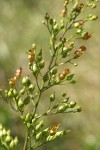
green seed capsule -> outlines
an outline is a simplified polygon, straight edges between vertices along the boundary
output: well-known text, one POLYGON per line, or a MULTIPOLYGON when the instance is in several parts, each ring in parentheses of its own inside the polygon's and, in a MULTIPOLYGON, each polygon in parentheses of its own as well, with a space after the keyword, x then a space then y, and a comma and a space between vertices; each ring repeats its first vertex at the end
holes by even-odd
POLYGON ((30 122, 30 121, 32 117, 33 116, 29 113, 28 113, 25 118, 25 122, 30 122))
POLYGON ((24 77, 23 76, 22 83, 24 86, 29 86, 31 82, 28 76, 24 77))
POLYGON ((11 138, 8 134, 5 139, 5 142, 10 142, 11 140, 11 138))
POLYGON ((62 97, 65 97, 66 95, 67 94, 63 92, 62 95, 62 97))
POLYGON ((17 90, 15 88, 13 91, 14 96, 16 97, 18 94, 17 90))
POLYGON ((41 60, 39 64, 40 69, 44 68, 45 64, 45 61, 43 60, 41 60))
POLYGON ((41 132, 37 134, 36 137, 36 141, 37 141, 41 140, 42 136, 42 132, 41 132))
POLYGON ((42 49, 41 49, 36 56, 36 61, 39 62, 42 60, 42 49))
POLYGON ((10 143, 9 147, 13 149, 15 146, 15 144, 13 140, 10 142, 10 143))
POLYGON ((34 85, 32 84, 30 84, 29 88, 28 88, 30 92, 33 92, 34 88, 34 85))
POLYGON ((13 140, 15 145, 19 144, 18 143, 18 138, 16 137, 15 136, 14 140, 13 140))
POLYGON ((65 58, 66 57, 68 53, 68 49, 65 47, 64 46, 62 53, 62 57, 65 58))
POLYGON ((55 75, 57 73, 57 69, 56 68, 52 68, 50 72, 52 74, 50 75, 55 75))
POLYGON ((26 105, 30 103, 30 96, 27 96, 24 100, 24 104, 26 105))
POLYGON ((71 101, 70 104, 70 108, 71 108, 75 107, 76 103, 75 101, 71 101))
POLYGON ((62 112, 63 112, 69 107, 67 103, 66 105, 62 106, 59 107, 57 112, 61 113, 62 112))
POLYGON ((8 97, 11 98, 13 97, 13 94, 10 90, 8 93, 8 97))
POLYGON ((36 64, 34 64, 33 67, 33 73, 36 75, 38 73, 38 69, 36 64))
POLYGON ((46 73, 43 77, 43 81, 46 82, 47 82, 49 78, 48 73, 46 73))
POLYGON ((23 100, 20 98, 18 102, 18 107, 23 108, 24 104, 23 100))
POLYGON ((76 110, 78 111, 76 112, 81 112, 82 110, 83 109, 79 106, 77 106, 76 110))
POLYGON ((48 135, 48 133, 50 129, 48 128, 47 128, 43 130, 42 133, 43 137, 47 137, 48 135))
POLYGON ((35 130, 38 132, 43 126, 43 121, 39 121, 41 122, 36 126, 35 130))
POLYGON ((35 119, 32 119, 32 124, 33 126, 35 122, 36 124, 37 118, 33 118, 35 119))
POLYGON ((50 95, 50 100, 52 103, 55 99, 55 92, 54 94, 50 95))
POLYGON ((24 87, 21 91, 20 89, 20 95, 24 95, 25 91, 25 89, 24 87))
POLYGON ((32 47, 33 50, 36 49, 36 44, 34 43, 33 42, 32 47))

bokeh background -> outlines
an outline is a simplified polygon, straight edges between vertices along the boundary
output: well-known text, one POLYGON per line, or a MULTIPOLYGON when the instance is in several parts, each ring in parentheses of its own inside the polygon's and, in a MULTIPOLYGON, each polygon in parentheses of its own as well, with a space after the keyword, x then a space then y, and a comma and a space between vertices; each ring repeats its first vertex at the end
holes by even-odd
MULTIPOLYGON (((55 117, 51 117, 46 120, 46 123, 49 124, 60 122, 62 128, 71 129, 71 132, 65 137, 49 144, 39 149, 48 150, 48 149, 57 150, 100 150, 100 89, 100 44, 100 19, 95 22, 91 22, 86 25, 88 31, 92 32, 93 36, 89 41, 85 42, 87 47, 87 51, 82 57, 77 60, 78 67, 73 67, 73 71, 76 75, 75 78, 78 82, 74 85, 66 85, 63 90, 62 88, 51 89, 51 91, 55 90, 59 93, 66 89, 70 98, 75 100, 83 107, 83 111, 81 113, 73 114, 59 115, 55 117)), ((57 0, 38 0, 40 1, 32 0, 0 0, 0 87, 4 88, 8 86, 8 80, 14 73, 16 69, 22 66, 23 70, 23 75, 29 74, 27 67, 27 59, 26 50, 30 48, 33 42, 37 44, 39 48, 41 47, 44 49, 45 55, 48 59, 48 43, 49 35, 45 27, 41 23, 44 18, 44 15, 47 11, 52 17, 59 16, 63 6, 63 1, 57 0)), ((24 137, 20 119, 17 114, 13 112, 9 106, 0 99, 0 122, 8 128, 12 130, 13 135, 17 134, 23 145, 23 137, 24 137)), ((45 102, 47 95, 42 98, 45 99, 41 103, 41 110, 43 110, 45 106, 45 102)), ((100 3, 98 3, 98 6, 95 12, 99 17, 100 11, 100 3)), ((19 148, 21 150, 21 144, 19 148)))

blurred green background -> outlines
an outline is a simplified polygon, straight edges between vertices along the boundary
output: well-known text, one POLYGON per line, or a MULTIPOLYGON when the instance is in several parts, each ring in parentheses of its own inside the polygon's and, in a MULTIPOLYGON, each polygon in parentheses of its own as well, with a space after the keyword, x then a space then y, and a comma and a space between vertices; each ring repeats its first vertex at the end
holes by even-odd
MULTIPOLYGON (((60 88, 52 89, 52 91, 55 90, 59 93, 65 89, 70 97, 75 100, 83 107, 83 111, 81 113, 73 114, 60 115, 55 117, 51 117, 46 120, 47 124, 50 124, 58 122, 61 124, 61 128, 71 129, 71 132, 64 138, 55 141, 39 149, 48 150, 48 149, 57 150, 100 150, 100 91, 99 93, 100 85, 100 41, 99 37, 100 33, 99 26, 100 28, 100 19, 95 22, 91 22, 86 25, 88 31, 92 32, 93 36, 89 41, 86 41, 87 51, 82 57, 77 60, 78 67, 73 67, 73 71, 76 75, 75 78, 78 82, 74 85, 65 85, 64 89, 60 88)), ((45 27, 41 23, 44 18, 45 13, 48 12, 52 17, 59 16, 60 13, 63 7, 63 1, 57 0, 38 0, 40 1, 32 0, 0 0, 0 87, 4 88, 8 86, 8 79, 14 74, 15 70, 21 66, 23 69, 23 74, 30 74, 26 68, 27 64, 27 59, 26 50, 30 48, 33 42, 34 42, 38 45, 38 49, 42 47, 45 52, 45 57, 49 57, 48 50, 48 43, 49 35, 45 27)), ((14 135, 18 134, 20 141, 24 142, 22 141, 24 136, 22 130, 20 119, 17 114, 13 112, 9 106, 0 99, 0 122, 7 127, 11 129, 14 135)), ((45 106, 44 104, 47 96, 45 94, 43 102, 41 102, 41 110, 43 110, 45 106)), ((98 3, 98 7, 95 11, 95 14, 100 15, 100 3, 98 3)), ((19 148, 21 149, 21 145, 19 148)))

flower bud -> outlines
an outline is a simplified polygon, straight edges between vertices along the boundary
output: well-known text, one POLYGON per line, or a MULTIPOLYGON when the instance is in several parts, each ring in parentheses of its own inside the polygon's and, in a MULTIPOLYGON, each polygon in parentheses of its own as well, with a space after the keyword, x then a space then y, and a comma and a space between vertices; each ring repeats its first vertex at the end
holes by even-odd
POLYGON ((15 136, 14 140, 13 140, 15 145, 19 144, 18 143, 18 138, 16 137, 15 136))
POLYGON ((63 103, 67 103, 69 99, 69 96, 68 98, 64 98, 63 103))
POLYGON ((48 136, 49 128, 47 128, 42 131, 42 135, 43 137, 47 137, 48 136))
POLYGON ((61 124, 54 124, 51 128, 49 132, 50 137, 51 136, 55 135, 60 125, 61 124))
POLYGON ((68 53, 68 49, 65 47, 64 46, 62 53, 62 57, 65 58, 66 57, 68 53))
POLYGON ((11 141, 12 137, 11 139, 11 136, 7 135, 5 139, 5 143, 6 141, 7 143, 11 141))
POLYGON ((28 59, 31 63, 32 62, 35 60, 35 51, 31 51, 29 52, 28 53, 28 59))
POLYGON ((59 28, 58 24, 55 24, 53 27, 54 31, 57 32, 58 32, 59 28))
POLYGON ((20 90, 20 95, 24 95, 25 91, 25 88, 24 88, 20 90))
POLYGON ((24 86, 29 86, 31 82, 28 76, 25 76, 24 78, 23 76, 22 83, 24 86))
POLYGON ((63 106, 60 106, 57 111, 59 113, 64 112, 68 107, 69 109, 69 105, 67 104, 63 106))
POLYGON ((47 21, 51 18, 50 17, 48 13, 46 13, 45 18, 47 21))
POLYGON ((33 116, 29 113, 28 113, 25 118, 25 122, 30 122, 30 121, 32 117, 33 116))
POLYGON ((36 135, 36 141, 37 141, 41 140, 42 136, 42 132, 41 132, 37 134, 36 135))
POLYGON ((24 100, 24 104, 26 105, 30 103, 30 96, 27 96, 24 100))
POLYGON ((18 93, 16 89, 14 89, 13 92, 13 94, 15 97, 18 96, 18 93))
POLYGON ((61 80, 65 79, 65 77, 61 72, 59 75, 59 80, 61 80))
POLYGON ((60 131, 56 133, 56 137, 59 137, 65 135, 66 132, 64 131, 60 131))
POLYGON ((32 125, 34 125, 34 124, 37 120, 37 118, 33 118, 35 119, 32 119, 32 125))
POLYGON ((74 108, 76 104, 76 102, 75 101, 71 101, 70 104, 70 108, 74 108))
POLYGON ((43 121, 44 120, 40 121, 38 125, 36 126, 35 130, 38 132, 43 126, 43 121))
POLYGON ((7 95, 10 99, 11 98, 13 97, 13 93, 9 90, 7 95))
POLYGON ((28 88, 29 91, 32 92, 33 92, 34 88, 35 88, 33 84, 30 84, 28 88))
POLYGON ((61 29, 65 28, 64 27, 64 23, 61 23, 60 28, 61 29))
POLYGON ((84 5, 85 4, 81 3, 76 7, 76 11, 80 13, 84 6, 84 5))
POLYGON ((78 28, 76 32, 76 33, 80 35, 81 34, 83 29, 79 28, 81 29, 78 28))
POLYGON ((80 20, 74 23, 74 27, 79 28, 84 24, 84 20, 80 20))
POLYGON ((40 50, 36 56, 36 61, 39 62, 42 60, 42 49, 40 49, 40 50))
POLYGON ((69 68, 65 68, 67 69, 63 70, 62 74, 65 76, 71 73, 70 69, 69 68))
POLYGON ((32 50, 35 50, 36 48, 36 44, 34 42, 32 45, 32 50))
POLYGON ((15 144, 13 140, 9 143, 11 144, 9 146, 12 150, 15 146, 15 144))
POLYGON ((65 97, 67 95, 64 91, 62 94, 62 97, 65 97))
POLYGON ((69 0, 64 0, 64 7, 68 7, 67 6, 69 2, 69 0))
POLYGON ((9 83, 10 87, 14 87, 15 85, 15 83, 16 79, 12 78, 9 80, 9 83))
POLYGON ((75 59, 79 57, 83 54, 86 49, 86 47, 85 46, 81 46, 81 48, 80 46, 78 50, 74 52, 74 57, 73 58, 75 59))
POLYGON ((54 19, 50 18, 50 24, 53 25, 53 20, 54 19))
POLYGON ((45 61, 43 60, 42 59, 39 63, 39 65, 40 69, 44 68, 45 64, 45 61))
POLYGON ((8 90, 6 90, 4 91, 5 97, 8 97, 8 90))
POLYGON ((82 110, 83 109, 79 106, 77 106, 76 110, 78 111, 76 112, 81 112, 82 110))
POLYGON ((55 94, 54 92, 51 96, 50 94, 50 102, 53 102, 55 99, 55 94))
POLYGON ((20 98, 18 101, 18 107, 23 108, 24 107, 24 103, 22 99, 20 98))
POLYGON ((61 16, 64 17, 65 17, 67 13, 67 9, 63 9, 61 13, 61 16))
POLYGON ((80 48, 79 46, 79 51, 83 52, 86 51, 86 47, 85 46, 81 46, 80 48))
POLYGON ((57 69, 55 68, 56 67, 52 68, 50 72, 52 74, 50 75, 55 75, 57 73, 57 69))
POLYGON ((15 76, 17 79, 21 77, 22 72, 22 68, 20 66, 20 68, 16 70, 15 76))
POLYGON ((34 64, 33 67, 33 74, 37 75, 36 74, 38 73, 38 69, 36 64, 34 64))
POLYGON ((88 18, 91 22, 91 20, 95 20, 98 19, 98 16, 91 14, 89 14, 88 18))
POLYGON ((47 82, 49 78, 48 73, 46 73, 43 77, 43 81, 46 82, 47 82))
POLYGON ((87 40, 93 36, 91 34, 87 32, 83 32, 81 36, 84 40, 87 40))

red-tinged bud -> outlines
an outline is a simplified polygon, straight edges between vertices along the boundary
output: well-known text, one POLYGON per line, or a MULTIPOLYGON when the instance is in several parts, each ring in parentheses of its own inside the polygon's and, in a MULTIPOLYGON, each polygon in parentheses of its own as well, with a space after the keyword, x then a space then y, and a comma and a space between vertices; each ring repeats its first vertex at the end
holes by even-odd
POLYGON ((75 59, 79 57, 83 54, 86 49, 86 47, 85 46, 81 46, 78 50, 74 52, 74 57, 75 59))
POLYGON ((56 124, 52 126, 49 132, 50 137, 51 136, 55 135, 60 125, 61 124, 56 124))
POLYGON ((33 62, 35 58, 35 51, 30 51, 32 52, 28 52, 28 60, 31 62, 33 62))
POLYGON ((64 17, 65 17, 67 13, 67 9, 63 9, 61 13, 61 16, 64 17))
POLYGON ((79 49, 80 52, 81 50, 82 54, 85 50, 86 52, 86 47, 85 46, 81 46, 79 49))
POLYGON ((13 78, 12 77, 9 81, 9 83, 10 87, 14 87, 15 85, 15 81, 17 81, 13 78))
POLYGON ((81 52, 77 50, 77 51, 74 52, 74 59, 75 59, 81 56, 82 53, 81 52))
POLYGON ((64 76, 61 72, 59 75, 59 80, 63 80, 65 78, 65 74, 64 76))
POLYGON ((78 28, 82 26, 85 22, 84 20, 80 20, 74 23, 74 27, 77 27, 78 28))
POLYGON ((62 73, 65 77, 67 75, 71 72, 69 68, 66 68, 62 73))
POLYGON ((84 34, 83 32, 82 38, 85 40, 87 40, 92 37, 91 33, 85 32, 84 34))
POLYGON ((82 2, 81 5, 80 3, 76 9, 77 12, 80 12, 84 6, 84 4, 82 2))
POLYGON ((20 68, 16 70, 15 76, 16 78, 20 78, 22 73, 22 68, 20 66, 20 68))

